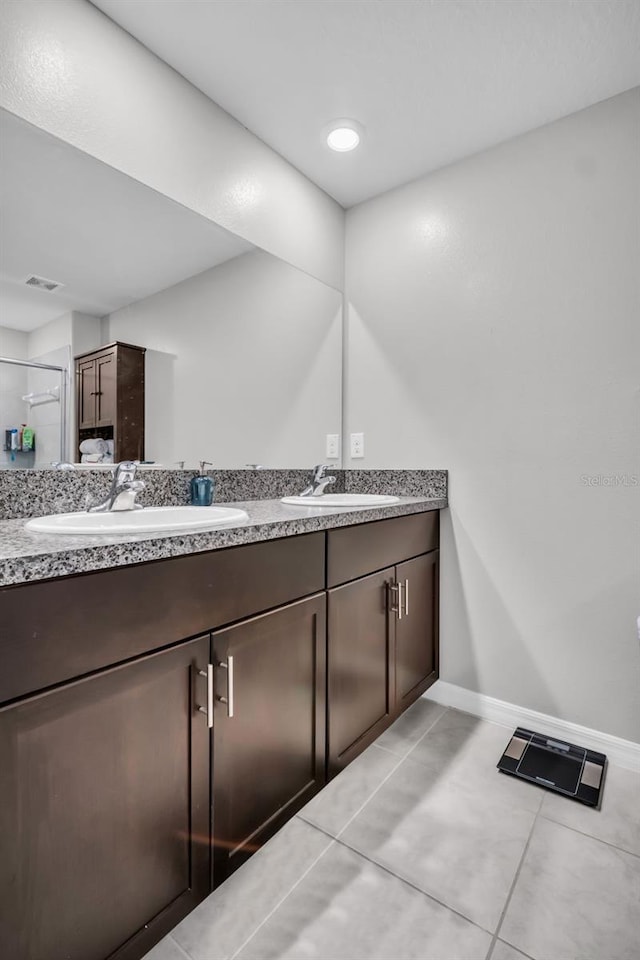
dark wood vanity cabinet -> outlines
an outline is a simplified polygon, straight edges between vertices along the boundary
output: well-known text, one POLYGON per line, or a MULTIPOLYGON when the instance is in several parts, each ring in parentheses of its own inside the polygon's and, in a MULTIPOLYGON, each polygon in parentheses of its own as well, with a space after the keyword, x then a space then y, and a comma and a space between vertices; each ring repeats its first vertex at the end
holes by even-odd
POLYGON ((0 598, 0 952, 13 960, 137 960, 304 804, 435 680, 437 673, 438 512, 432 512, 1 589, 0 598))
POLYGON ((145 348, 119 342, 114 342, 94 351, 76 357, 76 383, 77 447, 74 455, 80 460, 79 444, 84 440, 99 437, 114 441, 114 462, 129 459, 144 459, 145 395, 145 348))
POLYGON ((0 830, 2 838, 2 860, 0 866, 0 926, 3 956, 15 960, 104 960, 107 956, 125 960, 139 956, 192 909, 209 890, 209 859, 206 839, 209 833, 209 738, 206 720, 195 706, 198 697, 197 670, 207 666, 210 640, 207 636, 26 698, 0 710, 0 830))
POLYGON ((389 726, 394 711, 392 646, 393 642, 393 627, 388 611, 390 586, 393 581, 393 567, 329 591, 328 604, 328 755, 329 775, 334 776, 389 726))
POLYGON ((325 784, 325 667, 326 609, 325 594, 320 594, 212 634, 215 693, 213 752, 213 879, 216 887, 325 784))
POLYGON ((439 549, 397 565, 395 573, 397 587, 395 591, 393 607, 395 635, 394 663, 395 671, 395 714, 398 715, 419 697, 437 679, 438 665, 438 607, 439 585, 439 549))
POLYGON ((328 580, 330 584, 356 575, 358 579, 330 588, 328 595, 328 776, 333 777, 369 745, 416 699, 437 679, 439 514, 435 512, 336 530, 328 531, 328 580), (392 560, 401 560, 413 553, 421 554, 365 576, 360 575, 392 560))

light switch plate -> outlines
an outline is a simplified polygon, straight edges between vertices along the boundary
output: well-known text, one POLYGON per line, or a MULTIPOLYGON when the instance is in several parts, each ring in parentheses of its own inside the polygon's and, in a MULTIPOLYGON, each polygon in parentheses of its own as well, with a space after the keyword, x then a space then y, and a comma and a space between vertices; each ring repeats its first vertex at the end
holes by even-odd
POLYGON ((326 434, 326 459, 339 459, 340 453, 340 438, 339 434, 326 434))
POLYGON ((350 439, 350 451, 352 459, 364 458, 364 433, 352 433, 350 439))

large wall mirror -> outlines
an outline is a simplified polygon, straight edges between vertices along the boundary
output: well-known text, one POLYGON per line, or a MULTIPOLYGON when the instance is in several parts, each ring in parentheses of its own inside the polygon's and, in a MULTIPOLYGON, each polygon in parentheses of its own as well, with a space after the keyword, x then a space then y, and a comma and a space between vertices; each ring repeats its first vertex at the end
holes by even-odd
POLYGON ((44 467, 56 461, 104 465, 114 453, 114 436, 136 435, 135 393, 142 389, 142 373, 133 373, 125 347, 105 362, 106 346, 114 342, 144 348, 144 443, 139 458, 169 467, 206 460, 218 467, 307 467, 326 458, 327 435, 341 434, 342 300, 340 292, 95 159, 4 111, 0 111, 1 136, 0 317, 0 450, 0 469, 44 467), (118 411, 99 409, 100 399, 117 403, 118 411))

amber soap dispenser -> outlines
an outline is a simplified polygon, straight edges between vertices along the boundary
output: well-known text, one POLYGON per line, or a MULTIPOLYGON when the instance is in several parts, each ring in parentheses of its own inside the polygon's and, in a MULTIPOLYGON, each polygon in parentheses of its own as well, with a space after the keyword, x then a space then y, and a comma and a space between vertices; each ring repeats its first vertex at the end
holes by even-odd
POLYGON ((212 462, 200 461, 200 466, 199 475, 192 478, 190 487, 191 489, 191 504, 195 506, 209 506, 212 504, 214 495, 214 479, 205 475, 205 470, 207 466, 213 466, 212 462))

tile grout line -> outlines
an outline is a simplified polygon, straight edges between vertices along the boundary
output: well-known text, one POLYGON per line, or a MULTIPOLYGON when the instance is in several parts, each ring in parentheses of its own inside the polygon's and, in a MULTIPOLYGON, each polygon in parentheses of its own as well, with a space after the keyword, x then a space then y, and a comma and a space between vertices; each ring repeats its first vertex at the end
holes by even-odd
POLYGON ((311 820, 308 819, 301 814, 303 813, 297 813, 295 817, 323 834, 332 841, 336 841, 337 838, 326 829, 311 820))
MULTIPOLYGON (((193 960, 192 955, 185 950, 172 935, 172 931, 163 939, 169 939, 172 943, 180 952, 187 960, 193 960)), ((160 944, 164 941, 159 941, 160 944)), ((154 948, 150 948, 153 950, 154 948)), ((155 945, 158 946, 159 944, 155 945)))
MULTIPOLYGON (((447 707, 443 707, 443 712, 433 720, 410 748, 407 753, 403 755, 402 759, 405 759, 422 741, 433 729, 437 724, 452 708, 447 707)), ((383 750, 396 756, 399 756, 399 754, 387 747, 375 741, 371 745, 383 750)), ((379 736, 384 736, 384 733, 379 736)))
POLYGON ((253 938, 263 926, 290 895, 308 874, 325 855, 336 841, 331 835, 305 820, 303 822, 308 826, 324 835, 330 842, 325 848, 311 863, 282 898, 276 904, 255 929, 240 945, 230 956, 228 960, 233 960, 253 938))
MULTIPOLYGON (((348 820, 338 832, 335 837, 336 841, 341 836, 351 823, 363 810, 388 780, 399 768, 416 747, 433 728, 449 708, 445 708, 444 712, 431 723, 424 733, 409 750, 404 756, 400 757, 396 753, 391 754, 399 760, 363 803, 348 820)), ((390 750, 384 750, 388 753, 392 753, 390 750)), ((376 746, 375 740, 372 746, 376 746)), ((383 750, 386 748, 378 748, 383 750)))
MULTIPOLYGON (((327 831, 298 814, 297 817, 309 826, 326 836, 331 841, 323 852, 316 858, 294 884, 244 942, 230 956, 229 960, 234 960, 267 921, 284 902, 325 854, 329 851, 333 843, 338 842, 338 838, 352 821, 364 808, 389 778, 399 767, 416 746, 431 730, 440 719, 448 712, 449 708, 445 707, 443 713, 434 720, 428 727, 425 732, 413 746, 404 757, 398 757, 398 761, 367 799, 349 819, 335 837, 327 831)), ((396 754, 391 754, 396 758, 396 754)), ((343 843, 346 848, 348 845, 343 843)))
POLYGON ((593 835, 577 828, 568 825, 560 821, 555 820, 551 817, 540 812, 540 818, 550 823, 570 830, 582 836, 596 841, 621 852, 640 859, 640 853, 636 853, 612 842, 593 835))
POLYGON ((347 828, 354 818, 358 816, 370 801, 377 793, 387 781, 396 771, 404 761, 404 758, 397 757, 397 755, 393 754, 397 761, 392 768, 384 778, 370 794, 367 798, 345 823, 336 834, 334 839, 338 839, 347 828))
POLYGON ((400 755, 387 747, 381 745, 374 741, 374 743, 369 746, 367 750, 373 747, 393 756, 397 758, 400 755))
POLYGON ((526 842, 502 911, 486 958, 488 960, 492 956, 500 931, 514 892, 531 842, 536 825, 541 815, 540 813, 543 801, 543 797, 541 797, 539 807, 536 813, 526 842))
POLYGON ((495 945, 499 942, 506 945, 519 954, 526 960, 535 960, 530 955, 525 953, 518 948, 514 947, 506 941, 499 938, 495 938, 490 948, 490 951, 485 960, 491 960, 491 958, 495 949, 495 945))
POLYGON ((428 892, 423 889, 410 880, 395 873, 392 869, 376 860, 352 846, 346 840, 336 839, 336 842, 351 852, 372 865, 382 870, 389 875, 455 915, 491 936, 491 931, 482 926, 462 913, 457 909, 438 899, 435 895, 428 892))
MULTIPOLYGON (((409 751, 410 754, 418 745, 433 729, 453 708, 440 704, 439 706, 443 706, 443 712, 433 720, 433 721, 419 738, 409 751)), ((434 703, 434 701, 427 700, 428 703, 434 703)))

